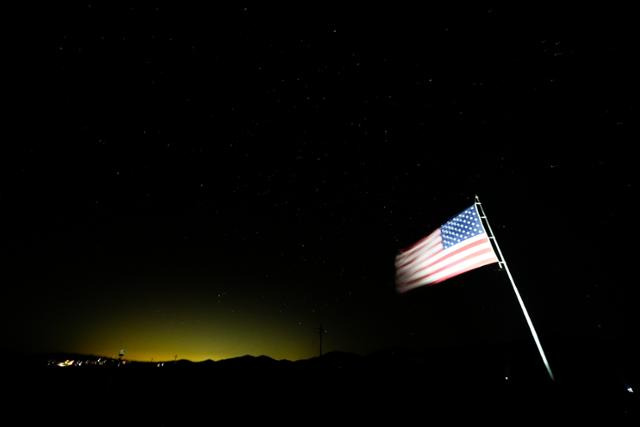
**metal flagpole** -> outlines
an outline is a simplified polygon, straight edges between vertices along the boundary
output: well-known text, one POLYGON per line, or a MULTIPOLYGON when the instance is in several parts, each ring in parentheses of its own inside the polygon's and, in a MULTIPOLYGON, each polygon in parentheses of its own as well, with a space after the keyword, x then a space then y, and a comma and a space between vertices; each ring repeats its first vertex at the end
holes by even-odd
POLYGON ((481 202, 477 194, 475 197, 475 203, 479 211, 481 220, 482 218, 487 226, 489 233, 489 238, 495 245, 498 255, 500 268, 504 268, 509 279, 526 320, 539 352, 551 380, 554 381, 555 379, 539 339, 531 319, 517 288, 514 280, 503 256, 496 238, 495 238, 481 202))

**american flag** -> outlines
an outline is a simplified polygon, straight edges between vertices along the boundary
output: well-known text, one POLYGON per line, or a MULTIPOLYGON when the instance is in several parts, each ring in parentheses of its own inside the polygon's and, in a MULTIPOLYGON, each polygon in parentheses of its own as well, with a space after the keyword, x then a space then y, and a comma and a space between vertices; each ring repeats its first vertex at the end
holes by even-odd
POLYGON ((398 292, 405 292, 420 286, 435 284, 468 271, 490 264, 500 262, 485 231, 477 208, 474 204, 410 247, 397 255, 395 263, 396 269, 396 284, 398 292))

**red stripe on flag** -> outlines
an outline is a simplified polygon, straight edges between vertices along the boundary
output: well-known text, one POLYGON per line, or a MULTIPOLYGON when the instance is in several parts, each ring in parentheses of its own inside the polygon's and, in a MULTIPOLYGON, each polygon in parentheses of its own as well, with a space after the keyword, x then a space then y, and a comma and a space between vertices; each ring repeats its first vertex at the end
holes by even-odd
MULTIPOLYGON (((422 276, 417 277, 405 282, 400 281, 399 286, 409 286, 429 277, 437 274, 447 269, 454 267, 459 264, 469 260, 483 256, 493 252, 493 248, 489 247, 481 251, 473 253, 461 258, 450 264, 446 264, 444 263, 451 255, 448 256, 437 262, 432 264, 433 265, 441 263, 445 265, 443 265, 437 269, 422 276)), ((465 251, 471 247, 479 246, 476 244, 474 244, 460 250, 454 251, 458 253, 465 251)), ((484 241, 474 242, 483 244, 487 242, 484 241)), ((459 274, 463 271, 456 273, 459 274)))
POLYGON ((469 266, 461 270, 453 272, 449 275, 443 277, 433 282, 433 284, 438 283, 439 283, 455 276, 480 267, 494 263, 498 262, 497 260, 493 260, 489 259, 490 260, 484 260, 469 266))
MULTIPOLYGON (((463 244, 457 249, 449 253, 445 256, 441 258, 435 260, 413 271, 410 271, 410 274, 414 274, 420 271, 427 269, 436 264, 442 262, 450 257, 465 251, 484 244, 487 243, 487 239, 482 239, 465 245, 463 244)), ((409 272, 405 269, 405 271, 399 272, 400 274, 396 277, 399 277, 407 274, 409 272)), ((434 255, 428 258, 428 260, 436 256, 434 255)))
POLYGON ((456 276, 480 267, 491 264, 497 262, 491 259, 479 261, 478 262, 470 265, 462 269, 454 271, 447 275, 428 283, 409 285, 398 286, 397 289, 398 292, 403 293, 415 288, 422 286, 431 286, 449 279, 456 276))
POLYGON ((403 268, 411 264, 415 261, 423 256, 434 248, 438 246, 442 247, 442 240, 439 235, 437 238, 414 254, 407 260, 396 260, 396 267, 399 269, 403 268), (398 262, 405 262, 401 265, 398 265, 398 262))
POLYGON ((406 257, 410 255, 414 252, 418 250, 427 243, 427 241, 436 236, 436 235, 440 235, 440 227, 433 232, 427 236, 412 245, 405 250, 402 250, 398 257, 406 257))

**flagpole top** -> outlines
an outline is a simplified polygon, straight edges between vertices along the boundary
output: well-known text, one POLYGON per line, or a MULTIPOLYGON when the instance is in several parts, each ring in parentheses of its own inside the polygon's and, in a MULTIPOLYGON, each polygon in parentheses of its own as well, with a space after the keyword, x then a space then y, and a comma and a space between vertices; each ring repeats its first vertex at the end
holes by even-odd
POLYGON ((475 196, 475 201, 476 203, 480 203, 480 200, 478 195, 476 193, 475 196))

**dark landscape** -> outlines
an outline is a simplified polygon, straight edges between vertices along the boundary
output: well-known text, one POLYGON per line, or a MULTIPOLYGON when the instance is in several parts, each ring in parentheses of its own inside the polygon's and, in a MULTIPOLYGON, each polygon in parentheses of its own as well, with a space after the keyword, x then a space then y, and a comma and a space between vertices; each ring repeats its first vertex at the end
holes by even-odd
POLYGON ((629 353, 628 360, 616 360, 610 351, 617 345, 611 342, 591 343, 574 341, 549 346, 556 353, 566 355, 566 360, 554 360, 559 374, 556 383, 547 378, 532 346, 525 343, 486 347, 463 347, 431 350, 421 352, 392 349, 364 356, 350 353, 332 352, 319 357, 299 361, 275 360, 266 356, 245 356, 226 360, 195 362, 184 360, 157 362, 139 362, 94 356, 71 354, 57 354, 5 357, 2 364, 6 378, 21 378, 17 394, 32 402, 41 402, 54 412, 25 414, 25 419, 47 417, 61 421, 82 421, 86 411, 106 411, 104 421, 125 417, 129 422, 192 421, 214 414, 237 417, 246 421, 264 416, 271 420, 305 417, 328 422, 337 418, 372 422, 381 417, 392 417, 399 422, 414 422, 421 417, 436 418, 447 417, 451 422, 479 420, 506 423, 516 419, 592 421, 597 420, 610 423, 633 424, 639 417, 637 353, 629 353))

